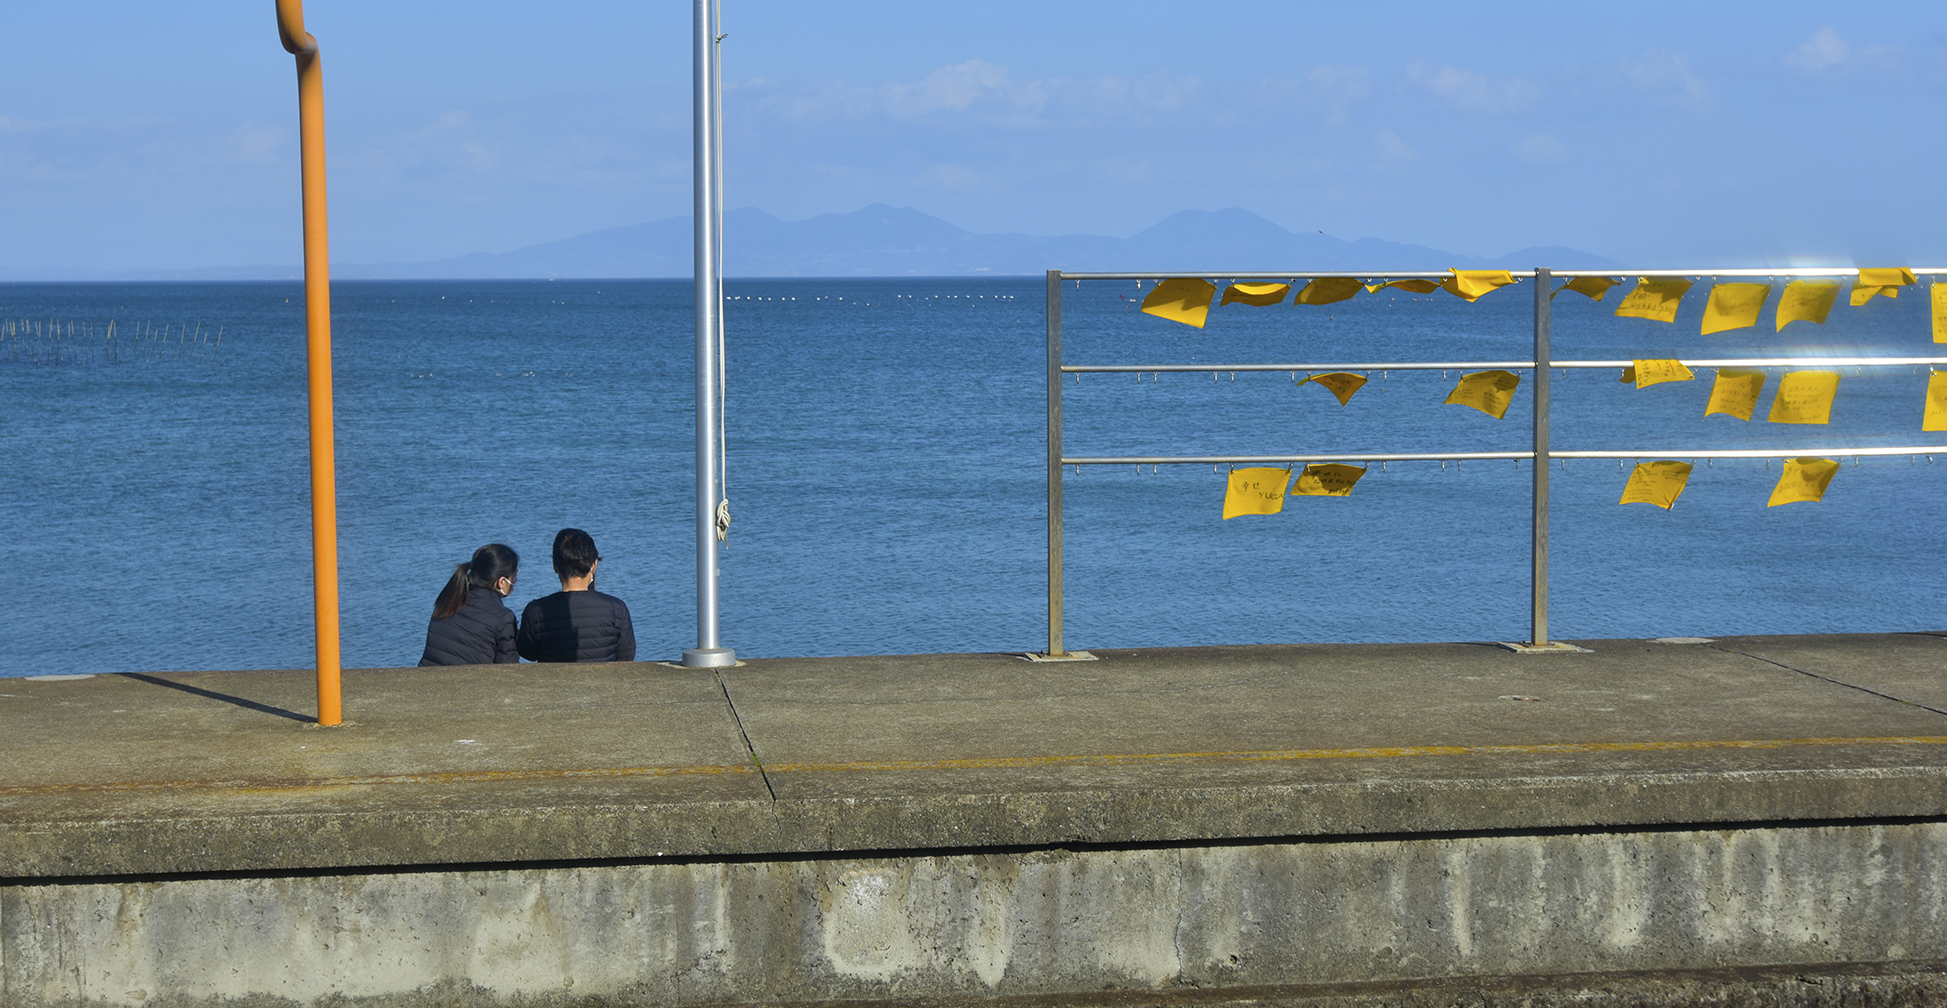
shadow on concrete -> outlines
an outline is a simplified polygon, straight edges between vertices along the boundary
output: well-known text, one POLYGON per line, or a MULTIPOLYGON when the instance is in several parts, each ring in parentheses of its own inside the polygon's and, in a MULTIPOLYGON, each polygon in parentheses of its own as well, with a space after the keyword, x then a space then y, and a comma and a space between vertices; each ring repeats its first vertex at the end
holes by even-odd
POLYGON ((306 723, 314 721, 312 717, 278 707, 247 699, 200 688, 150 675, 137 673, 116 673, 120 676, 231 704, 248 709, 306 723))

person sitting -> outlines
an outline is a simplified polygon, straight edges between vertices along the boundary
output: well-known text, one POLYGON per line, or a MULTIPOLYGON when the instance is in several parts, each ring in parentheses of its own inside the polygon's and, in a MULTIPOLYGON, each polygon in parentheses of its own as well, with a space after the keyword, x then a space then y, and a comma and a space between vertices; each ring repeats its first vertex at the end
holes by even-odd
POLYGON ((491 542, 475 551, 471 561, 457 565, 451 578, 437 597, 419 666, 463 665, 518 662, 515 616, 502 601, 511 591, 517 577, 518 555, 506 545, 491 542))
POLYGON ((524 608, 519 625, 517 641, 519 656, 538 662, 575 663, 635 661, 636 644, 628 607, 618 598, 593 590, 600 557, 591 536, 581 529, 565 528, 556 535, 553 547, 553 566, 563 588, 558 592, 532 601, 524 608))

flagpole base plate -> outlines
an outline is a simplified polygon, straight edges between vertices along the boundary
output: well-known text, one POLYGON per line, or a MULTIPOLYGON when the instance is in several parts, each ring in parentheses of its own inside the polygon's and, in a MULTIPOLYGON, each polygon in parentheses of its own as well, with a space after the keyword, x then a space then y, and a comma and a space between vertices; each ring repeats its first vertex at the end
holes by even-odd
POLYGON ((1032 662, 1061 662, 1094 661, 1099 659, 1087 651, 1064 651, 1061 655, 1052 655, 1045 653, 1027 653, 1019 655, 1022 659, 1032 662))
POLYGON ((680 664, 687 668, 719 668, 734 667, 737 663, 734 649, 720 648, 702 648, 688 649, 683 652, 680 664))

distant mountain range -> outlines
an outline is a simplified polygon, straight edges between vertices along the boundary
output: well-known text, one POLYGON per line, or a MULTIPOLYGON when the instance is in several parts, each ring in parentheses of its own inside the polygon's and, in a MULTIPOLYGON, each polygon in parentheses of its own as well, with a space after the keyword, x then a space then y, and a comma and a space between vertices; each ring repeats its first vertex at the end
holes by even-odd
MULTIPOLYGON (((753 207, 730 211, 724 218, 726 276, 874 276, 1035 275, 1053 267, 1072 271, 1245 272, 1281 269, 1403 271, 1484 268, 1608 269, 1620 265, 1606 258, 1558 246, 1526 248, 1491 260, 1464 256, 1426 247, 1367 238, 1347 242, 1321 233, 1297 234, 1246 210, 1182 211, 1127 239, 1082 235, 1043 237, 1015 234, 976 234, 916 210, 875 204, 854 212, 787 222, 753 207)), ((692 223, 688 216, 600 230, 502 253, 475 253, 431 262, 370 264, 334 263, 332 276, 339 279, 638 278, 692 276, 692 223)), ((0 280, 225 280, 294 278, 301 274, 296 266, 260 266, 187 270, 107 271, 52 268, 0 271, 0 280)))

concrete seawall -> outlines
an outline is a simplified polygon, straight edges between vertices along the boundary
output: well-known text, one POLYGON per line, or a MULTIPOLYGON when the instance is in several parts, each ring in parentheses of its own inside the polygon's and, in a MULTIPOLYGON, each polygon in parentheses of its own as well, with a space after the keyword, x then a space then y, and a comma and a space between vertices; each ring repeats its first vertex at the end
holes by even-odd
POLYGON ((1592 655, 1522 656, 1471 645, 1308 646, 1105 652, 1103 662, 1049 667, 992 655, 769 661, 717 674, 650 666, 368 671, 348 675, 350 728, 302 725, 303 674, 236 672, 0 684, 0 1005, 557 1005, 893 1002, 1401 1004, 1905 1004, 1947 999, 1947 640, 1928 635, 1729 639, 1706 645, 1584 641, 1592 655))

